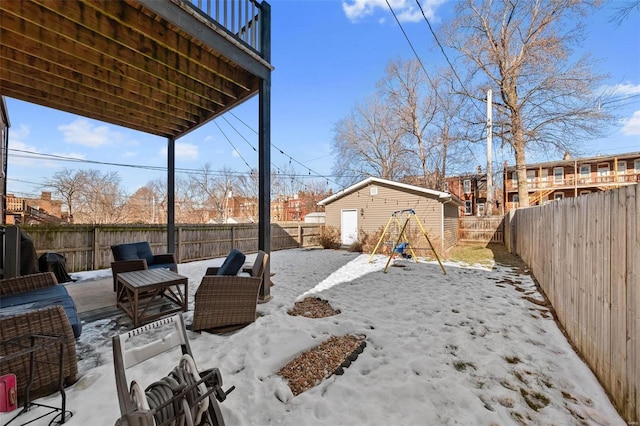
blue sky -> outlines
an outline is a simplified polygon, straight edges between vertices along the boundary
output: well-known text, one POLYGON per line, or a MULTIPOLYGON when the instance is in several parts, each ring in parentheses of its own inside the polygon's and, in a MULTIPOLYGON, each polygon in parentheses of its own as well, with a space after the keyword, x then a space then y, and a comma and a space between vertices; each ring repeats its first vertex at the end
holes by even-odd
MULTIPOLYGON (((353 107, 376 91, 376 82, 383 77, 386 63, 393 58, 414 59, 415 55, 390 12, 385 0, 272 0, 272 63, 275 67, 272 85, 272 165, 280 169, 292 167, 301 175, 300 180, 317 176, 336 189, 332 168, 336 160, 331 153, 334 125, 348 114, 353 107)), ((92 162, 166 167, 166 140, 104 123, 7 98, 11 126, 9 143, 8 192, 21 196, 39 195, 45 180, 61 169, 95 169, 118 172, 130 194, 151 180, 165 177, 165 173, 127 167, 103 165, 92 162), (20 151, 75 158, 86 162, 57 161, 50 157, 35 157, 20 151)), ((608 88, 616 87, 619 97, 637 96, 616 104, 621 126, 611 129, 609 138, 589 142, 584 151, 593 155, 640 151, 640 15, 637 11, 619 26, 609 20, 622 0, 607 3, 587 19, 587 38, 581 47, 598 61, 597 71, 609 74, 608 88)), ((257 97, 248 101, 228 114, 177 140, 176 167, 197 170, 209 161, 214 170, 229 168, 238 172, 246 172, 257 165, 257 134, 257 97)), ((442 54, 436 49, 429 29, 413 0, 389 0, 426 68, 441 66, 445 63, 442 54)), ((452 15, 453 3, 440 0, 427 0, 424 7, 436 33, 452 15)), ((502 164, 505 158, 512 164, 512 157, 494 147, 495 164, 502 164)), ((483 152, 479 146, 477 157, 469 160, 469 172, 483 161, 483 152)))

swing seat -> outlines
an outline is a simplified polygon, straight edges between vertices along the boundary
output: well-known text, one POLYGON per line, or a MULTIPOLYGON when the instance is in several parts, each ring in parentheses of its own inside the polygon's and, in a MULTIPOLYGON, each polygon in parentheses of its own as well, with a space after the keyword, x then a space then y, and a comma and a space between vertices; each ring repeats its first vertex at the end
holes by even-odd
POLYGON ((394 255, 397 254, 401 255, 404 258, 410 258, 410 254, 409 256, 405 251, 408 247, 410 243, 405 242, 398 244, 394 249, 394 255))

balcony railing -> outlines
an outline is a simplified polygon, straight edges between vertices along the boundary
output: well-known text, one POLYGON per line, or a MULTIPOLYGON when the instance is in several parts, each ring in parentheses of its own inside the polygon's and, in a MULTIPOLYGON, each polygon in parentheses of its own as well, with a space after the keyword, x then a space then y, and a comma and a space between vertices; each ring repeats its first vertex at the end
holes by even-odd
MULTIPOLYGON (((527 185, 528 189, 534 190, 556 188, 564 188, 577 186, 578 188, 585 187, 612 186, 622 184, 627 185, 640 182, 640 174, 620 174, 616 176, 612 174, 604 176, 593 176, 585 177, 577 175, 577 183, 574 175, 566 176, 562 179, 556 180, 552 177, 547 178, 543 180, 536 178, 527 181, 527 185)), ((517 181, 509 180, 509 188, 513 190, 517 189, 517 181)))
POLYGON ((255 0, 191 0, 191 4, 208 17, 224 27, 228 31, 237 38, 259 53, 263 53, 261 50, 260 27, 263 23, 261 9, 261 4, 255 0))

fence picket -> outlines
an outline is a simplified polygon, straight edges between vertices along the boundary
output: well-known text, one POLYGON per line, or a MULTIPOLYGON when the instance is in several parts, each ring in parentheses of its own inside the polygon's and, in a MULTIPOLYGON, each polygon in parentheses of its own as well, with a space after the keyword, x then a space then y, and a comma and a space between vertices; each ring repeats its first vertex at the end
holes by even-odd
MULTIPOLYGON (((167 249, 167 233, 165 225, 58 225, 54 226, 40 225, 22 226, 33 240, 38 255, 47 252, 58 252, 67 258, 67 271, 74 272, 109 268, 112 260, 111 245, 128 242, 148 241, 154 253, 165 253, 167 249)), ((234 247, 249 254, 258 250, 258 224, 227 224, 223 225, 182 225, 177 228, 177 257, 180 263, 224 256, 234 247)), ((318 236, 321 224, 304 224, 296 223, 272 224, 271 231, 271 250, 279 250, 288 248, 305 247, 315 244, 315 237, 318 236), (304 228, 305 232, 299 232, 299 227, 304 228), (298 239, 298 235, 303 235, 303 240, 298 239)))
POLYGON ((553 306, 569 337, 608 393, 622 416, 629 422, 636 422, 640 417, 640 370, 639 366, 640 340, 638 335, 640 322, 640 184, 614 190, 528 208, 518 209, 513 216, 513 230, 516 237, 515 251, 532 269, 534 275, 553 306))

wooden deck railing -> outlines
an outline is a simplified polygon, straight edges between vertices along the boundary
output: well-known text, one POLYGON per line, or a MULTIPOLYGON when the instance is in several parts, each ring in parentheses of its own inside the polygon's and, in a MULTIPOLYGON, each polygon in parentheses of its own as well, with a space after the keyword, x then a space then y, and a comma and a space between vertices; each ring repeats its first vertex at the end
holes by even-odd
MULTIPOLYGON (((542 190, 553 188, 570 188, 577 187, 578 189, 582 187, 607 186, 626 185, 633 184, 640 181, 640 174, 636 173, 620 174, 616 174, 611 173, 608 175, 597 176, 593 175, 583 177, 579 175, 568 175, 561 179, 555 180, 553 176, 542 178, 534 178, 527 181, 527 188, 542 190)), ((508 180, 508 187, 512 190, 517 189, 517 181, 512 180, 508 180)))
POLYGON ((236 37, 261 54, 260 31, 260 26, 262 23, 261 4, 255 0, 191 0, 192 5, 197 7, 199 11, 205 14, 219 24, 236 37))

